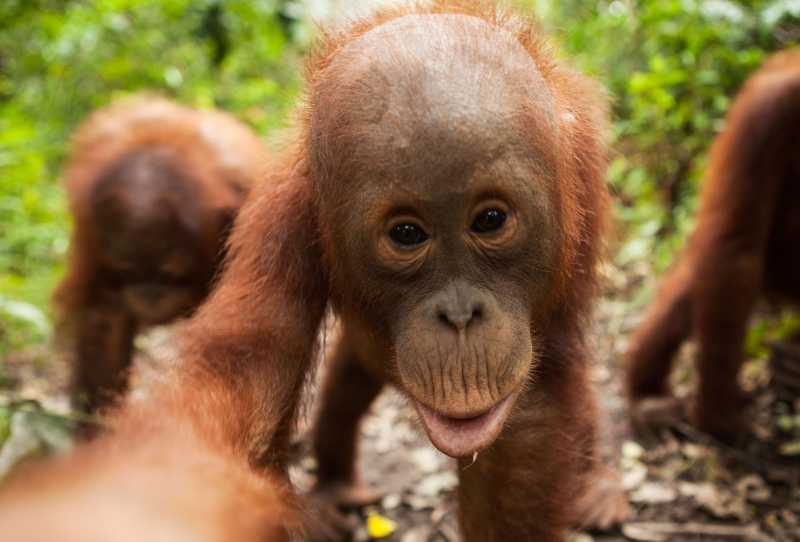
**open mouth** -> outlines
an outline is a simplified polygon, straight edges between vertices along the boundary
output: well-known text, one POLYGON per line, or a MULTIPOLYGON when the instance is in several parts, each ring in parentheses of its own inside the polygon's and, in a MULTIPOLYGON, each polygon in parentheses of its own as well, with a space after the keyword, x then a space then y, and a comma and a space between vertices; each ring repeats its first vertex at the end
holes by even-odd
POLYGON ((428 436, 435 447, 445 454, 455 458, 471 456, 475 452, 482 450, 492 444, 499 434, 508 416, 515 401, 517 393, 513 393, 489 409, 477 415, 469 417, 456 417, 445 415, 424 405, 418 401, 414 401, 428 436))

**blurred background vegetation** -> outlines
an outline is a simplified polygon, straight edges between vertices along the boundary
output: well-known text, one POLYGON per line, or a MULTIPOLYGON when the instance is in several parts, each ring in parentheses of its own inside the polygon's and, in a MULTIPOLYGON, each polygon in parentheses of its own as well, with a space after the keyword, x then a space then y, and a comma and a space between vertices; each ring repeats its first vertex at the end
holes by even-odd
MULTIPOLYGON (((215 106, 232 112, 266 135, 288 123, 301 86, 303 57, 313 33, 312 17, 330 17, 375 0, 3 0, 0 4, 0 359, 8 352, 45 341, 50 333, 48 297, 61 272, 70 227, 58 174, 68 148, 69 134, 87 113, 122 95, 142 90, 155 90, 194 106, 215 106)), ((614 101, 614 151, 610 179, 618 209, 618 264, 624 266, 645 259, 659 271, 667 266, 690 226, 707 151, 736 89, 770 52, 797 43, 800 38, 800 0, 564 0, 519 0, 522 7, 536 13, 553 34, 560 51, 606 85, 614 101)))

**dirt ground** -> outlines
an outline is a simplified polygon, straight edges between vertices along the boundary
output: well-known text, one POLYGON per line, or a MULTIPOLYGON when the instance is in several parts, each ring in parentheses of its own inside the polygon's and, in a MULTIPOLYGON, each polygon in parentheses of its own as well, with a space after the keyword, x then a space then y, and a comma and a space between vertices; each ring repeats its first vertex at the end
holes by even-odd
MULTIPOLYGON (((769 359, 755 360, 744 373, 745 385, 754 392, 756 431, 735 447, 723 445, 685 425, 655 434, 634 436, 627 421, 621 390, 620 362, 628 334, 636 323, 639 310, 632 307, 631 298, 648 273, 646 267, 638 270, 607 268, 608 288, 597 308, 590 340, 595 357, 592 375, 605 410, 604 453, 608 461, 619 465, 634 514, 619 530, 607 533, 574 533, 574 542, 637 540, 648 541, 718 540, 723 541, 800 541, 800 455, 796 433, 787 432, 787 419, 800 425, 798 389, 788 389, 770 376, 769 359)), ((457 481, 454 462, 434 449, 419 429, 413 409, 395 392, 389 389, 380 396, 362 427, 360 465, 364 480, 383 497, 375 506, 349 513, 354 526, 353 540, 370 540, 370 532, 384 531, 384 540, 403 542, 452 542, 460 540, 457 529, 454 490, 457 481)), ((51 357, 44 348, 10 356, 6 361, 11 370, 4 389, 0 389, 0 402, 34 398, 50 411, 66 412, 63 366, 41 361, 51 357)), ((305 490, 313 484, 315 466, 305 436, 309 424, 307 416, 300 421, 297 445, 298 455, 290 473, 298 487, 305 490)), ((169 332, 158 331, 141 340, 137 363, 142 373, 156 369, 169 351, 169 332)), ((0 475, 20 456, 35 448, 29 431, 12 423, 12 436, 0 452, 0 475)), ((690 348, 683 350, 674 382, 680 394, 691 390, 690 348)), ((57 438, 49 437, 48 447, 63 447, 57 438)), ((778 362, 786 358, 773 353, 778 362)))

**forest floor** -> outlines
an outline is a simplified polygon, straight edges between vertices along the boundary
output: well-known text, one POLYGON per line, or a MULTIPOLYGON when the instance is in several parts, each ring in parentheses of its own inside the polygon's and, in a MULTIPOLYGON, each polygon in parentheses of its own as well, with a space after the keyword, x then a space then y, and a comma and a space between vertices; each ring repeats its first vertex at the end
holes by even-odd
MULTIPOLYGON (((780 388, 770 376, 769 364, 776 354, 749 363, 743 377, 745 385, 755 394, 755 432, 735 448, 718 442, 686 425, 648 435, 634 435, 628 423, 621 388, 620 363, 627 337, 638 319, 629 302, 649 270, 622 270, 609 266, 606 271, 608 287, 596 310, 590 340, 594 356, 592 376, 605 411, 604 452, 607 461, 618 465, 631 502, 632 516, 620 529, 606 533, 574 533, 573 542, 638 540, 643 541, 800 541, 800 448, 796 431, 800 423, 800 394, 780 388)), ((379 397, 362 426, 359 464, 364 481, 383 496, 374 506, 350 513, 354 540, 363 541, 384 530, 385 540, 401 542, 453 542, 459 540, 454 492, 457 481, 454 462, 434 449, 419 428, 415 412, 396 392, 388 390, 379 397)), ((54 357, 45 346, 8 356, 0 383, 0 408, 14 409, 9 426, 0 430, 0 477, 21 459, 44 450, 69 448, 69 435, 59 415, 68 414, 65 387, 65 365, 49 361, 54 357)), ((297 457, 290 474, 301 490, 313 486, 315 465, 308 452, 306 433, 309 425, 307 417, 300 421, 297 443, 297 457)), ((140 341, 137 362, 141 374, 156 369, 169 351, 169 332, 159 331, 140 341)), ((680 395, 691 389, 691 347, 682 350, 674 380, 680 395)))

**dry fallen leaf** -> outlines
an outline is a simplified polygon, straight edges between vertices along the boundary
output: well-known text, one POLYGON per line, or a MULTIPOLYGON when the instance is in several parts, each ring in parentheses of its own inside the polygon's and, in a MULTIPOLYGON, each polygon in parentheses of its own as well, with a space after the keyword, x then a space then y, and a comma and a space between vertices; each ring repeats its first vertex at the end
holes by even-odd
POLYGON ((787 456, 800 456, 800 440, 795 440, 781 445, 780 450, 780 454, 787 456))
POLYGON ((623 444, 621 453, 623 458, 630 460, 639 460, 644 453, 644 449, 641 445, 636 442, 632 441, 627 441, 623 444))
POLYGON ((647 470, 646 466, 637 462, 630 465, 625 471, 622 478, 623 487, 628 491, 632 491, 639 487, 643 483, 644 483, 647 477, 647 470))
POLYGON ((716 486, 710 483, 699 483, 681 482, 679 486, 681 494, 691 497, 703 508, 715 516, 721 518, 735 518, 741 520, 749 519, 750 513, 745 501, 745 495, 740 493, 734 494, 728 489, 716 486))
POLYGON ((446 491, 454 489, 458 483, 458 477, 451 471, 444 471, 430 475, 422 480, 416 487, 415 493, 424 497, 434 497, 446 491))
POLYGON ((645 504, 657 504, 671 502, 677 498, 677 491, 672 487, 656 482, 645 482, 631 494, 630 498, 631 502, 645 504))
POLYGON ((400 495, 396 493, 390 493, 383 498, 381 502, 381 506, 386 510, 392 510, 398 507, 402 503, 402 499, 400 495))
POLYGON ((735 486, 735 491, 745 496, 748 501, 759 503, 768 501, 772 495, 771 489, 765 482, 762 477, 756 474, 751 474, 738 481, 735 486))
POLYGON ((760 534, 755 524, 733 526, 729 525, 721 525, 693 523, 648 522, 626 523, 622 529, 624 535, 630 539, 645 542, 658 542, 683 539, 681 537, 691 537, 699 540, 712 539, 719 539, 760 542, 767 542, 767 538, 760 534))

